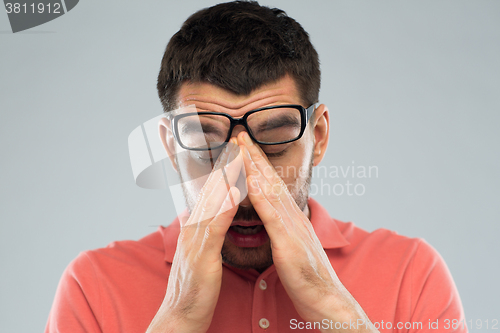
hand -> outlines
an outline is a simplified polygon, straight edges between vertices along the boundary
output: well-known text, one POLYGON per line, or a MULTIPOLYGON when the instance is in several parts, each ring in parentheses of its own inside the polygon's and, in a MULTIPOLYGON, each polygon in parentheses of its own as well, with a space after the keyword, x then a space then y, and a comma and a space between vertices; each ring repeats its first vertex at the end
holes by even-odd
MULTIPOLYGON (((246 132, 242 132, 237 136, 244 158, 245 169, 247 174, 248 194, 250 201, 261 219, 270 238, 273 260, 280 280, 300 316, 307 321, 321 321, 326 319, 341 323, 359 320, 369 324, 367 331, 375 331, 364 311, 339 280, 329 261, 327 256, 307 216, 302 212, 289 192, 287 187, 258 145, 254 144, 246 132)), ((366 325, 360 325, 357 331, 364 331, 366 325)))
POLYGON ((235 185, 243 165, 242 158, 234 139, 227 145, 202 189, 198 201, 189 217, 181 222, 181 229, 171 269, 165 298, 160 308, 149 327, 147 332, 205 332, 209 328, 220 292, 222 277, 222 262, 221 251, 226 233, 231 224, 239 203, 240 193, 235 185))

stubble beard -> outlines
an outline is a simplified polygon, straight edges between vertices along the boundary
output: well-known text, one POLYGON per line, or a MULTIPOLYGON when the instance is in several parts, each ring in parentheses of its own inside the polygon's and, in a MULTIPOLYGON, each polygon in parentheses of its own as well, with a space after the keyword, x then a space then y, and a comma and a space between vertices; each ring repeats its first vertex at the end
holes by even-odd
MULTIPOLYGON (((222 258, 224 263, 233 267, 240 269, 253 269, 262 272, 273 264, 272 251, 270 241, 258 247, 239 247, 229 241, 226 236, 221 251, 222 258)), ((292 191, 290 192, 298 207, 304 212, 309 195, 310 186, 312 175, 313 162, 314 156, 312 152, 306 176, 305 178, 298 177, 297 182, 291 186, 292 191)), ((253 221, 260 220, 258 214, 252 206, 248 207, 239 206, 236 214, 233 220, 253 221)), ((187 208, 190 215, 196 204, 196 196, 190 194, 190 192, 185 186, 181 172, 178 173, 181 180, 181 184, 187 208)))

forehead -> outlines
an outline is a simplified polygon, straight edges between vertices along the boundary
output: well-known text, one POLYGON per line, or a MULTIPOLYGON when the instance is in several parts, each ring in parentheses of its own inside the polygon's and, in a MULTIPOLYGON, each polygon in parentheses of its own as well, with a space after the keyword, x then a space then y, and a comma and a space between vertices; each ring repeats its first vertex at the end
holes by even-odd
POLYGON ((218 112, 222 112, 237 116, 241 115, 251 110, 270 105, 289 104, 301 104, 299 94, 294 80, 290 76, 286 76, 278 80, 264 85, 251 92, 249 95, 239 95, 227 90, 206 82, 184 82, 181 86, 178 93, 178 99, 179 107, 183 107, 194 104, 200 108, 218 112))

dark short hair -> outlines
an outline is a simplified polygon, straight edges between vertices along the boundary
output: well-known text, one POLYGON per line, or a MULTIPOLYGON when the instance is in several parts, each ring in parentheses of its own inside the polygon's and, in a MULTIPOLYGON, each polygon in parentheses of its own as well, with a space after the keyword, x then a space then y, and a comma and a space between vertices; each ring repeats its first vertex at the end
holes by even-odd
POLYGON ((236 1, 220 4, 200 10, 189 17, 178 32, 172 37, 167 46, 163 57, 157 83, 158 93, 165 112, 177 108, 177 94, 183 81, 208 82, 239 95, 247 95, 264 84, 276 81, 288 74, 294 79, 302 101, 306 107, 318 101, 320 85, 320 73, 318 55, 311 43, 308 35, 302 26, 280 9, 261 6, 255 1, 236 1))

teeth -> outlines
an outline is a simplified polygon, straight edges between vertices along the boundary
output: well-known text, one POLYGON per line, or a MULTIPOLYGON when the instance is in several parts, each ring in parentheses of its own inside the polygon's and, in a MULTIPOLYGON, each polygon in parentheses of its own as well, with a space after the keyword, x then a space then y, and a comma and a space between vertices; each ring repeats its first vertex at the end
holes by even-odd
POLYGON ((262 225, 251 226, 247 227, 237 225, 231 227, 233 230, 243 235, 254 235, 260 232, 264 229, 264 226, 262 225))

